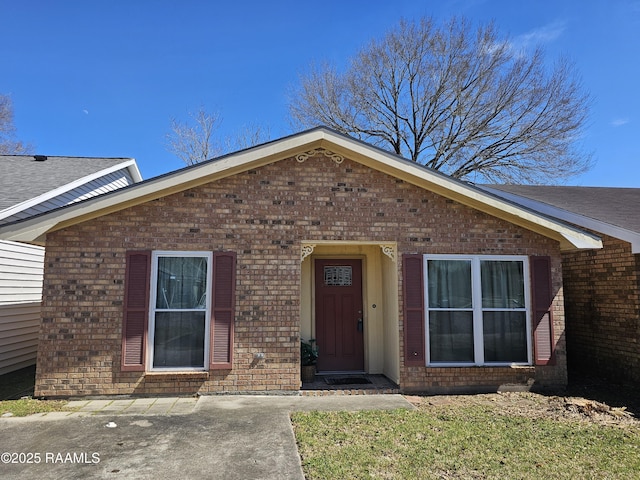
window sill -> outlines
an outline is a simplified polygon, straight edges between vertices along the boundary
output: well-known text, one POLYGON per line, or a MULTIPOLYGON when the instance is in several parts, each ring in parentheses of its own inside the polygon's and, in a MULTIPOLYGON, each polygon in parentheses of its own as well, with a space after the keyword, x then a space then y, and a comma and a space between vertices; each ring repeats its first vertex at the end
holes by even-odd
POLYGON ((434 363, 430 364, 427 364, 426 367, 431 368, 471 368, 486 369, 490 368, 507 369, 535 369, 535 366, 530 364, 485 364, 479 365, 471 363, 434 363))
POLYGON ((187 380, 206 379, 210 376, 208 371, 154 371, 150 372, 145 372, 144 377, 150 380, 158 379, 157 380, 177 379, 175 380, 187 380))

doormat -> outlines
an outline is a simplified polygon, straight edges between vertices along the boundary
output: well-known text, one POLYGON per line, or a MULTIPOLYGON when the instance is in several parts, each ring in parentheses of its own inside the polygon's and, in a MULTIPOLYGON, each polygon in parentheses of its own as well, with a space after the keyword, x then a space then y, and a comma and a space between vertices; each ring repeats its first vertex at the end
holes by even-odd
POLYGON ((329 385, 343 385, 364 384, 370 384, 371 381, 364 377, 358 376, 360 377, 352 376, 346 376, 342 377, 326 377, 325 382, 329 385))

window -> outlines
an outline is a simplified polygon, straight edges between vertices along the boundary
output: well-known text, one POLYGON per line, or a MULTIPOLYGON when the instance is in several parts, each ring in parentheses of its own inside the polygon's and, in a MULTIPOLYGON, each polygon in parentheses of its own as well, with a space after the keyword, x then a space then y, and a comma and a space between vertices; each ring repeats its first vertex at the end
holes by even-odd
POLYGON ((207 252, 153 252, 152 258, 150 315, 149 328, 149 357, 152 370, 204 370, 208 364, 210 303, 211 293, 211 276, 212 254, 207 252))
POLYGON ((514 256, 459 256, 425 255, 425 292, 427 352, 429 365, 498 365, 527 364, 531 362, 529 312, 528 263, 526 257, 514 256))
POLYGON ((352 266, 324 266, 324 286, 352 286, 352 266))
POLYGON ((230 370, 233 366, 236 266, 236 253, 231 251, 203 252, 152 252, 148 250, 126 251, 122 335, 121 372, 141 372, 149 370, 230 370))

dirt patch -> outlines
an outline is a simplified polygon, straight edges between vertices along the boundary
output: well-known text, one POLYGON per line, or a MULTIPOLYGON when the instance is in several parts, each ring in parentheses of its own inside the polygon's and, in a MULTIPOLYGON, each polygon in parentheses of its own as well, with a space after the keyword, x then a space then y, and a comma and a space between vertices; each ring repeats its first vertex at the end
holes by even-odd
POLYGON ((556 420, 586 421, 601 424, 619 424, 640 425, 640 420, 625 406, 611 406, 604 402, 589 398, 572 396, 546 395, 529 392, 502 392, 489 394, 467 395, 411 396, 406 396, 407 400, 420 408, 434 408, 450 406, 460 407, 469 406, 490 406, 500 413, 507 415, 522 416, 535 419, 540 418, 546 418, 556 420))

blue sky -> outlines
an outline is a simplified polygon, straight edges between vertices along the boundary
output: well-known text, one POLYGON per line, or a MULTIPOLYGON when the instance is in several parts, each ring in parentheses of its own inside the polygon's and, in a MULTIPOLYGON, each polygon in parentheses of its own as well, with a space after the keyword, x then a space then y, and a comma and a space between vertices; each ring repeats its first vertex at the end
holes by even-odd
POLYGON ((568 182, 575 185, 640 187, 640 0, 451 0, 328 0, 310 3, 303 0, 264 1, 144 0, 66 1, 0 0, 3 39, 0 43, 0 93, 12 95, 18 137, 33 144, 37 153, 51 155, 135 157, 145 179, 185 166, 165 149, 165 138, 172 117, 183 120, 201 106, 222 116, 221 137, 232 135, 248 124, 268 126, 273 139, 292 133, 287 117, 287 92, 311 63, 326 60, 342 65, 370 39, 381 36, 402 18, 412 19, 427 15, 441 20, 460 14, 477 23, 494 20, 499 30, 523 45, 542 44, 551 63, 560 53, 573 59, 593 100, 590 123, 582 140, 585 149, 593 153, 597 165, 589 172, 568 182))

